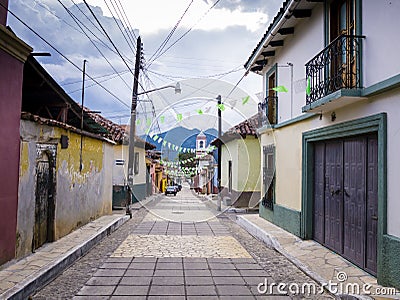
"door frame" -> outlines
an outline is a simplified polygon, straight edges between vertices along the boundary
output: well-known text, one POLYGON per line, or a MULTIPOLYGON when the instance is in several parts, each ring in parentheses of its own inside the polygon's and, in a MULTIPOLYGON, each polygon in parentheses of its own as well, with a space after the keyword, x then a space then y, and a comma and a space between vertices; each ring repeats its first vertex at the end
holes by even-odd
POLYGON ((325 140, 348 137, 373 133, 377 133, 378 145, 378 219, 377 242, 377 277, 383 274, 382 265, 382 253, 383 237, 387 232, 387 135, 387 117, 386 113, 381 113, 370 116, 329 126, 303 133, 302 140, 302 202, 301 225, 301 238, 306 239, 312 239, 313 231, 313 191, 314 173, 313 169, 314 149, 314 142, 325 140))
MULTIPOLYGON (((51 242, 55 241, 56 232, 55 225, 56 201, 56 162, 57 144, 48 144, 36 143, 36 160, 40 158, 42 154, 47 154, 49 161, 49 171, 50 183, 51 181, 49 192, 51 196, 48 200, 48 221, 47 242, 51 242)), ((34 235, 33 233, 32 242, 32 250, 34 250, 34 235)), ((35 163, 35 173, 37 166, 37 161, 35 163)), ((35 185, 36 183, 36 173, 35 175, 35 185)), ((35 207, 36 205, 36 195, 35 197, 35 207)), ((36 186, 35 188, 35 196, 36 194, 36 186)), ((36 216, 34 216, 35 221, 36 216)))

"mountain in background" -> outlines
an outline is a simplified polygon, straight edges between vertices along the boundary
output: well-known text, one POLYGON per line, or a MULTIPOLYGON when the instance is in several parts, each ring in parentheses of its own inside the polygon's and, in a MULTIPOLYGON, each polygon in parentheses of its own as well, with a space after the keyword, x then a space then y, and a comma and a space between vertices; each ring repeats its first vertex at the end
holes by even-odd
MULTIPOLYGON (((168 131, 156 135, 171 143, 180 147, 187 148, 196 148, 196 138, 200 131, 199 129, 189 129, 182 127, 176 127, 168 131)), ((150 143, 156 146, 156 149, 162 152, 163 159, 167 159, 173 162, 178 156, 178 152, 168 148, 168 146, 164 146, 160 143, 154 141, 148 136, 141 137, 150 143)), ((207 147, 218 135, 218 131, 213 128, 203 131, 207 139, 207 147)))

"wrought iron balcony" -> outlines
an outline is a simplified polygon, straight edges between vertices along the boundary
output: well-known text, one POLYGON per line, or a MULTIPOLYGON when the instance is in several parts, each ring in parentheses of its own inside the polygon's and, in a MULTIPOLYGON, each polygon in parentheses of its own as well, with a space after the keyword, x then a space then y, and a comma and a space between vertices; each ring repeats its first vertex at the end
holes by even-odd
POLYGON ((325 48, 306 64, 306 72, 307 88, 306 105, 310 104, 336 91, 343 89, 361 89, 361 76, 360 72, 361 64, 361 43, 364 36, 344 35, 340 35, 325 48))
POLYGON ((274 96, 269 96, 265 98, 263 102, 258 103, 258 128, 260 128, 264 126, 276 124, 277 122, 277 113, 278 97, 274 96))

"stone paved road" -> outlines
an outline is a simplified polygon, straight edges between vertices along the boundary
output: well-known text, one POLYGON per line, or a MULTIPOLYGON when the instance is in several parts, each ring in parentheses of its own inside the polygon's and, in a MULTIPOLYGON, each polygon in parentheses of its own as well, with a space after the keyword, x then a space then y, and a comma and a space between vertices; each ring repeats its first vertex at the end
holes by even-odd
MULTIPOLYGON (((142 209, 134 215, 133 219, 105 239, 85 256, 33 297, 33 299, 197 299, 268 299, 272 296, 276 299, 284 298, 275 287, 270 294, 260 294, 257 289, 258 284, 265 281, 278 283, 317 284, 278 253, 265 247, 262 243, 255 239, 224 215, 218 217, 187 189, 183 189, 176 197, 164 197, 158 202, 149 207, 150 212, 142 209)), ((326 294, 314 296, 304 295, 291 296, 291 298, 331 298, 326 294)))

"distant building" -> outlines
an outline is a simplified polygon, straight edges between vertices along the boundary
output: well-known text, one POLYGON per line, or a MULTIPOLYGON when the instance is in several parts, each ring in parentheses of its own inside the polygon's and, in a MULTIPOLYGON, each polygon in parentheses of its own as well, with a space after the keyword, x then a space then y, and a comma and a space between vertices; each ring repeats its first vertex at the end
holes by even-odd
POLYGON ((194 179, 194 187, 196 191, 209 194, 213 192, 213 178, 215 174, 214 171, 214 157, 208 153, 209 150, 207 144, 207 138, 203 131, 200 131, 196 138, 196 152, 197 170, 197 174, 194 179))

